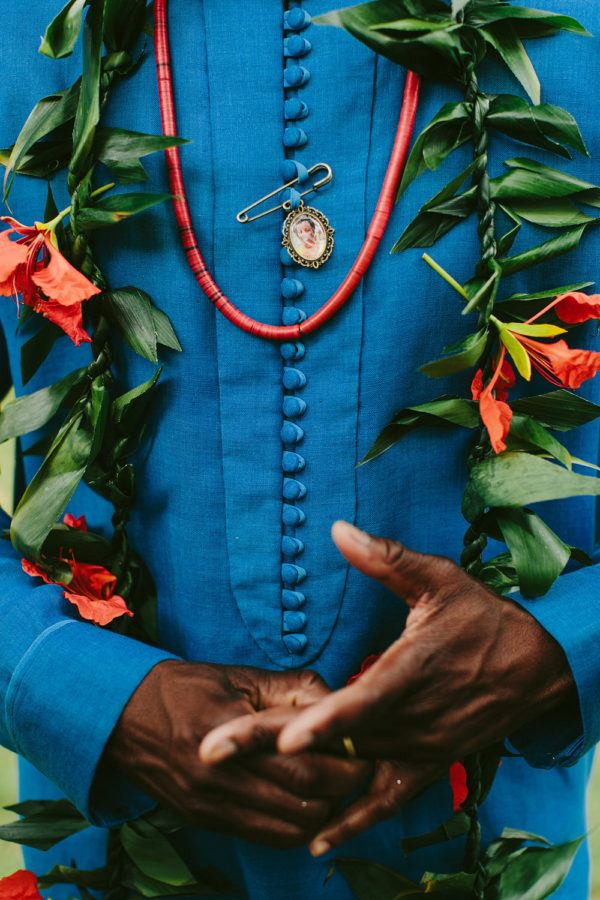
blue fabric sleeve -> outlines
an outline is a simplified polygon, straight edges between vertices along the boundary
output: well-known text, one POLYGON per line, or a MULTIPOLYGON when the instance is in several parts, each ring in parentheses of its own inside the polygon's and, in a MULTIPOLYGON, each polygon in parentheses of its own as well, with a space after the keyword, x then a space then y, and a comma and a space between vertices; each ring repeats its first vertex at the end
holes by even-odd
POLYGON ((575 680, 579 701, 579 708, 565 708, 536 720, 509 737, 509 745, 522 755, 530 765, 542 768, 573 765, 600 740, 600 563, 563 575, 557 580, 548 594, 535 600, 526 600, 518 594, 508 595, 536 619, 563 649, 575 680))
POLYGON ((8 541, 0 541, 0 687, 0 740, 3 745, 21 754, 55 783, 92 823, 106 827, 137 817, 152 807, 154 802, 115 771, 105 772, 99 764, 106 743, 132 693, 155 665, 173 655, 73 618, 58 586, 41 585, 21 571, 20 562, 8 541))

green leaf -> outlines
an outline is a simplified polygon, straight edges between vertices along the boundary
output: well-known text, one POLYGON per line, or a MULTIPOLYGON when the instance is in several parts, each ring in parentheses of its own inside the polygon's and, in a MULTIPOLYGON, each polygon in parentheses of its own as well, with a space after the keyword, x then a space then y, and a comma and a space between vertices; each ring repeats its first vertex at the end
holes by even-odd
POLYGON ((531 417, 550 428, 559 431, 565 431, 582 426, 600 417, 600 405, 595 404, 565 389, 561 389, 540 395, 511 401, 510 405, 514 413, 521 413, 531 417))
POLYGON ((595 218, 583 213, 570 199, 556 199, 549 202, 543 199, 537 200, 527 200, 509 201, 511 211, 521 218, 535 225, 550 228, 562 228, 591 223, 595 218))
POLYGON ((514 20, 523 20, 528 24, 536 22, 552 29, 571 31, 583 36, 590 36, 589 32, 573 17, 546 11, 535 8, 518 6, 508 2, 493 2, 488 4, 475 3, 469 9, 467 20, 470 25, 478 27, 501 21, 514 20))
POLYGON ((490 126, 519 141, 548 150, 566 158, 570 158, 570 153, 563 145, 568 145, 587 155, 587 150, 575 119, 566 111, 550 104, 531 105, 521 97, 501 93, 492 99, 486 121, 490 126))
POLYGON ((201 896, 230 895, 237 892, 235 887, 217 870, 212 867, 205 867, 195 873, 195 880, 193 884, 182 886, 170 886, 147 876, 138 870, 125 874, 123 885, 134 891, 135 898, 141 897, 148 898, 171 898, 177 896, 183 896, 187 898, 201 896))
POLYGON ((475 202, 475 197, 473 192, 471 203, 455 209, 443 210, 443 205, 454 198, 455 193, 472 174, 474 170, 474 163, 472 163, 460 173, 422 207, 416 217, 406 228, 392 248, 391 252, 395 254, 411 247, 424 246, 431 246, 441 237, 453 228, 462 218, 466 218, 474 208, 475 202), (437 211, 442 206, 442 212, 437 211))
POLYGON ((157 344, 177 350, 182 350, 168 317, 154 306, 150 297, 146 292, 134 287, 126 287, 103 294, 103 300, 108 316, 120 329, 125 339, 135 352, 154 363, 158 362, 157 344))
POLYGON ((483 504, 492 507, 524 507, 535 503, 581 496, 600 496, 600 478, 577 474, 553 463, 527 453, 506 452, 498 456, 487 459, 475 465, 471 471, 471 482, 483 504))
POLYGON ((473 896, 473 891, 475 878, 474 874, 462 872, 450 874, 437 874, 426 872, 422 877, 422 881, 426 886, 425 894, 436 894, 440 895, 440 900, 470 900, 473 896))
POLYGON ((143 874, 165 885, 178 887, 194 885, 196 880, 190 869, 168 839, 146 820, 141 819, 121 827, 119 835, 123 848, 129 857, 143 874))
POLYGON ((105 4, 104 23, 104 38, 110 51, 127 50, 132 49, 136 39, 143 30, 146 16, 146 0, 104 0, 105 4))
POLYGON ((517 370, 525 380, 530 381, 532 371, 530 358, 523 346, 511 333, 506 327, 499 330, 499 336, 502 343, 505 347, 513 361, 517 370))
POLYGON ((469 138, 469 117, 470 113, 468 103, 445 103, 440 110, 418 137, 412 149, 406 164, 398 190, 398 198, 415 179, 426 169, 435 170, 448 155, 457 147, 465 143, 469 138))
POLYGON ((122 194, 115 194, 101 198, 91 206, 82 208, 77 214, 77 225, 81 230, 88 231, 117 224, 156 205, 171 199, 171 194, 161 194, 131 192, 122 194))
POLYGON ((56 92, 43 98, 37 103, 24 124, 12 148, 9 159, 5 164, 6 168, 4 180, 4 199, 6 202, 14 180, 14 174, 23 159, 30 150, 34 144, 54 131, 69 122, 74 118, 78 105, 80 88, 79 80, 68 89, 56 92))
POLYGON ((21 347, 21 372, 23 385, 27 384, 48 356, 57 339, 64 336, 64 332, 57 326, 45 319, 39 330, 26 342, 21 347))
POLYGON ((146 173, 139 159, 155 152, 189 142, 183 138, 148 134, 116 128, 101 127, 97 129, 95 141, 95 152, 98 158, 113 171, 119 174, 120 180, 129 182, 147 179, 146 173))
POLYGON ((468 833, 470 826, 470 820, 468 814, 460 810, 448 820, 431 831, 423 835, 402 839, 401 846, 404 852, 410 853, 416 850, 452 840, 468 833))
MULTIPOLYGON (((40 850, 47 850, 66 838, 89 827, 89 823, 70 802, 64 800, 37 802, 35 807, 28 807, 32 811, 22 819, 0 826, 0 840, 20 844, 40 850)), ((25 807, 22 805, 12 808, 14 812, 21 809, 25 813, 25 807)))
POLYGON ((510 424, 509 449, 524 449, 530 452, 540 450, 552 456, 560 462, 568 469, 572 468, 573 460, 568 450, 538 421, 528 416, 514 414, 510 424))
POLYGON ((30 394, 19 397, 4 406, 0 414, 0 443, 34 431, 45 425, 58 411, 65 402, 76 393, 74 389, 80 387, 86 376, 86 368, 81 368, 69 374, 54 384, 30 394))
POLYGON ((499 304, 536 300, 552 299, 565 293, 576 291, 581 291, 594 285, 593 281, 581 282, 564 285, 555 288, 540 290, 542 291, 527 293, 516 293, 507 298, 499 302, 499 304))
POLYGON ((475 365, 485 350, 489 331, 485 329, 469 335, 460 342, 444 349, 448 355, 441 359, 427 363, 419 368, 427 377, 444 377, 462 371, 475 365))
POLYGON ((56 865, 46 874, 38 877, 38 885, 40 889, 46 889, 55 885, 71 884, 84 888, 88 888, 99 891, 104 891, 109 887, 110 871, 107 867, 91 870, 85 870, 63 865, 56 865))
POLYGON ((498 877, 495 893, 499 900, 543 900, 553 894, 564 881, 584 838, 579 838, 573 841, 549 848, 535 847, 527 847, 514 853, 507 858, 507 865, 498 877))
POLYGON ((410 900, 422 896, 423 892, 419 886, 407 879, 399 873, 380 864, 356 859, 340 859, 335 861, 335 866, 342 875, 358 900, 410 900))
POLYGON ((100 87, 104 2, 91 5, 86 16, 84 31, 83 54, 83 71, 79 100, 75 117, 73 136, 73 150, 69 166, 69 190, 73 191, 88 167, 96 130, 100 117, 100 87))
POLYGON ((521 592, 527 599, 544 595, 563 571, 571 556, 570 548, 531 510, 523 509, 496 510, 495 514, 518 575, 521 592))
POLYGON ((114 424, 121 432, 137 438, 144 424, 144 419, 148 404, 151 398, 152 390, 155 386, 161 374, 160 367, 148 380, 117 398, 112 405, 112 416, 114 424))
POLYGON ((510 330, 513 334, 520 334, 525 336, 538 337, 554 337, 565 333, 566 329, 556 325, 540 323, 531 323, 508 322, 505 327, 510 330))
MULTIPOLYGON (((535 177, 530 182, 539 185, 540 191, 553 190, 552 196, 570 196, 590 191, 598 190, 597 186, 592 183, 584 181, 561 170, 543 164, 531 159, 522 157, 516 157, 505 161, 505 165, 512 170, 521 172, 521 178, 524 171, 535 177)), ((501 179, 507 179, 505 174, 501 179)))
POLYGON ((83 12, 88 0, 70 0, 51 22, 47 28, 40 45, 39 52, 51 58, 56 59, 68 56, 72 53, 81 29, 83 12))
POLYGON ((53 525, 63 512, 81 480, 90 461, 93 444, 93 433, 82 425, 82 413, 73 416, 60 432, 40 468, 27 487, 16 509, 11 526, 11 539, 15 548, 29 559, 36 560, 40 555, 43 544, 53 525))
POLYGON ((509 70, 518 80, 534 103, 539 104, 541 97, 541 88, 538 76, 520 38, 511 23, 507 22, 497 23, 490 27, 481 30, 486 41, 490 44, 505 63, 509 70))
POLYGON ((543 243, 512 257, 506 257, 498 260, 502 268, 502 272, 505 277, 531 267, 545 263, 557 256, 570 252, 578 246, 588 226, 583 225, 565 230, 562 234, 543 243))
POLYGON ((396 444, 403 437, 409 432, 420 426, 429 425, 452 425, 468 428, 476 428, 479 424, 478 406, 475 402, 453 397, 444 397, 421 405, 406 408, 397 414, 389 425, 385 427, 359 465, 362 465, 376 458, 396 444))

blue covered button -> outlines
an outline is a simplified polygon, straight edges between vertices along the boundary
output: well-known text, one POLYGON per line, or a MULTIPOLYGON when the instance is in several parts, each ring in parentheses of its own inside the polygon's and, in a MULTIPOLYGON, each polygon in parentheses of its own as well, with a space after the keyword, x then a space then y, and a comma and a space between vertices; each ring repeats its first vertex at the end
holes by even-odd
POLYGON ((280 353, 283 359, 290 361, 304 358, 305 352, 305 347, 303 343, 297 341, 295 342, 289 342, 285 343, 280 346, 280 353))
POLYGON ((305 67, 296 65, 286 66, 284 70, 284 88, 297 88, 303 86, 310 79, 310 73, 305 67))
POLYGON ((307 406, 306 402, 298 396, 285 396, 283 402, 283 413, 286 418, 296 418, 301 416, 305 413, 307 406))
POLYGON ((286 148, 296 148, 306 145, 308 138, 306 132, 301 128, 297 126, 290 126, 285 127, 283 134, 283 143, 286 148))
POLYGON ((289 652, 293 654, 301 654, 306 647, 308 641, 306 635, 299 633, 294 633, 292 634, 285 634, 283 637, 283 641, 289 652))
POLYGON ((297 526, 303 524, 306 518, 304 512, 296 506, 288 504, 283 504, 282 511, 282 519, 285 525, 292 526, 297 526))
MULTIPOLYGON (((284 325, 294 325, 303 322, 307 317, 304 311, 296 307, 284 307, 282 311, 282 321, 284 325)), ((284 253, 290 258, 284 247, 284 253)))
POLYGON ((304 291, 304 285, 300 280, 293 278, 286 277, 282 280, 280 289, 281 291, 281 295, 286 299, 294 299, 302 295, 304 291))
POLYGON ((297 444, 304 438, 304 430, 294 423, 289 421, 285 421, 280 432, 281 439, 284 444, 297 444))
POLYGON ((291 97, 284 102, 284 116, 286 119, 291 121, 303 119, 308 115, 308 105, 297 97, 291 97))
POLYGON ((295 368, 289 367, 285 367, 283 370, 283 385, 288 390, 297 390, 305 386, 306 382, 306 377, 303 372, 295 368))
POLYGON ((297 34, 292 34, 284 39, 284 57, 299 58, 305 56, 311 51, 311 43, 305 38, 297 34))
POLYGON ((306 626, 307 618, 305 613, 297 611, 286 611, 283 615, 283 630, 288 633, 293 632, 301 632, 306 626))
POLYGON ((282 605, 285 610, 298 610, 305 604, 306 600, 305 596, 303 593, 285 588, 282 591, 282 605))
POLYGON ((299 31, 307 27, 311 21, 311 17, 309 13, 299 7, 295 7, 286 11, 284 14, 284 28, 290 30, 299 31))
POLYGON ((300 554, 304 548, 304 543, 297 538, 287 535, 283 535, 281 542, 281 550, 284 555, 294 557, 300 554))
POLYGON ((303 164, 296 160, 290 159, 285 159, 281 166, 281 174, 284 181, 287 182, 297 178, 299 185, 306 181, 309 177, 308 169, 303 164))
POLYGON ((306 487, 301 482, 291 478, 284 478, 283 485, 283 495, 286 500, 295 501, 302 498, 306 495, 306 487))
POLYGON ((283 583, 292 587, 305 579, 306 575, 306 570, 299 566, 288 563, 283 563, 281 567, 281 576, 283 583))
POLYGON ((305 465, 305 460, 301 455, 287 450, 282 453, 282 467, 284 472, 293 474, 302 471, 305 465))

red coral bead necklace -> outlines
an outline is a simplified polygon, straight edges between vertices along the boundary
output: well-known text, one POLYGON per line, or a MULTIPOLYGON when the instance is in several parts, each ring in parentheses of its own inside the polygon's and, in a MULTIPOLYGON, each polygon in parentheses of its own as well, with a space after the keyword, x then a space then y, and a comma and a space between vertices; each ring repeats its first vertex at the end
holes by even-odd
MULTIPOLYGON (((392 151, 376 207, 363 244, 351 268, 341 283, 328 300, 314 313, 300 323, 292 325, 273 325, 255 320, 240 310, 225 296, 216 283, 201 255, 192 222, 186 194, 178 146, 165 149, 169 182, 175 214, 183 247, 190 267, 203 292, 222 315, 243 331, 265 339, 281 341, 296 340, 316 330, 329 321, 350 298, 368 270, 389 221, 397 189, 406 159, 418 107, 420 80, 415 73, 407 71, 402 105, 392 151)), ((163 135, 177 136, 177 131, 169 41, 167 8, 169 0, 154 0, 154 36, 159 98, 163 135)))

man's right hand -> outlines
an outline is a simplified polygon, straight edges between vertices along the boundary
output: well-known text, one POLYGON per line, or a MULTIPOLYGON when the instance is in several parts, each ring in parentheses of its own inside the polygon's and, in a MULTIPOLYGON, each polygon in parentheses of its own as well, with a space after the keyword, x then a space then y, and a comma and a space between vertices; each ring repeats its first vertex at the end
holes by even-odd
POLYGON ((232 719, 276 706, 306 706, 321 699, 330 692, 318 675, 310 671, 282 673, 244 667, 220 666, 167 660, 155 667, 139 686, 126 707, 107 745, 104 761, 115 766, 159 802, 179 812, 189 823, 277 847, 293 847, 308 843, 331 816, 339 802, 363 784, 370 769, 363 763, 314 752, 285 757, 267 751, 238 760, 208 765, 200 762, 199 745, 207 732, 232 719))

